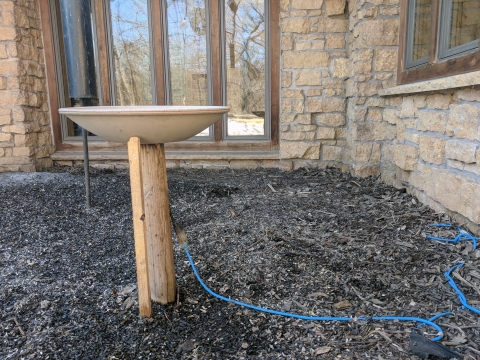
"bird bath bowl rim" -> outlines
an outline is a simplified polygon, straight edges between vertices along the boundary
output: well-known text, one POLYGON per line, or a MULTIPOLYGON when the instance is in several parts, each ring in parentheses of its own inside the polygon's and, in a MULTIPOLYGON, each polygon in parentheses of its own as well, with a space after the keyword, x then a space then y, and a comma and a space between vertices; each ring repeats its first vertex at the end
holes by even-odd
POLYGON ((228 112, 231 108, 227 106, 185 106, 163 105, 147 105, 145 106, 99 106, 67 107, 59 109, 59 113, 69 116, 70 114, 74 115, 78 114, 87 115, 118 115, 122 116, 135 115, 170 115, 193 114, 215 114, 228 112))
POLYGON ((222 119, 222 116, 231 109, 227 106, 107 106, 73 107, 59 109, 59 113, 66 116, 82 127, 108 141, 119 143, 127 143, 131 137, 139 137, 142 144, 153 144, 183 141, 193 137, 217 121, 222 119))

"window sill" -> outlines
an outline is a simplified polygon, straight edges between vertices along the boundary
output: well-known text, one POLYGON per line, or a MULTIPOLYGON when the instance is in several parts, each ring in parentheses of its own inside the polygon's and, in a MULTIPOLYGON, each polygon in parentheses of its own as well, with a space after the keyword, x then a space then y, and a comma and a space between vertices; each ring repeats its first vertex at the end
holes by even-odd
MULTIPOLYGON (((166 151, 165 154, 167 160, 278 160, 279 156, 278 151, 272 151, 166 151)), ((89 153, 89 159, 92 161, 128 161, 128 155, 126 151, 96 151, 89 153)), ((79 161, 83 160, 83 151, 58 151, 51 155, 51 159, 55 161, 79 161)))
POLYGON ((408 84, 393 87, 379 90, 377 95, 383 96, 387 96, 408 94, 452 89, 471 86, 480 85, 480 71, 475 71, 473 72, 451 76, 408 84))

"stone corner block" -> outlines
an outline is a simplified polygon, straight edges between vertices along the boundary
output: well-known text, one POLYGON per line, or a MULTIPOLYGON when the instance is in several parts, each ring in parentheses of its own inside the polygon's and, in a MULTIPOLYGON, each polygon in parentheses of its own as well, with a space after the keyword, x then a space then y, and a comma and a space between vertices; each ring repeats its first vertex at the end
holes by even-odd
POLYGON ((354 165, 354 166, 351 172, 352 175, 358 177, 363 178, 371 176, 376 176, 380 175, 380 166, 376 165, 354 165))
POLYGON ((324 0, 292 0, 292 4, 291 5, 292 9, 303 10, 316 10, 321 9, 324 0))
POLYGON ((387 123, 383 122, 379 123, 360 122, 360 123, 355 124, 353 135, 355 140, 360 141, 387 140, 387 123))
POLYGON ((443 164, 445 160, 445 149, 446 139, 440 139, 435 137, 427 136, 420 136, 419 141, 420 154, 420 158, 425 161, 436 164, 443 164))
POLYGON ((379 49, 376 51, 375 68, 376 71, 395 71, 397 64, 397 49, 379 49))
POLYGON ((476 106, 469 104, 452 104, 450 107, 450 112, 446 129, 447 135, 452 136, 459 138, 465 138, 470 140, 474 140, 478 131, 478 122, 480 110, 476 106))
POLYGON ((398 44, 399 19, 379 19, 375 18, 364 21, 358 25, 356 30, 353 36, 357 35, 359 39, 357 42, 359 47, 368 46, 394 46, 398 44))
POLYGON ((315 97, 317 98, 308 98, 307 101, 306 108, 307 112, 314 113, 337 112, 345 112, 345 99, 338 97, 329 97, 321 98, 315 97))
POLYGON ((350 60, 346 58, 336 58, 338 59, 334 59, 334 64, 333 77, 338 78, 344 78, 349 76, 350 74, 350 60))
POLYGON ((415 170, 417 165, 419 154, 419 148, 410 145, 400 144, 396 144, 394 151, 394 158, 395 164, 399 167, 404 170, 410 171, 415 170))
POLYGON ((342 159, 342 147, 338 146, 324 145, 326 146, 322 146, 322 159, 325 161, 341 161, 342 159))
POLYGON ((476 159, 477 145, 471 142, 466 141, 454 140, 447 140, 445 147, 445 156, 450 159, 461 161, 465 163, 474 163, 480 159, 476 159))
POLYGON ((316 134, 317 140, 331 140, 335 139, 335 135, 336 133, 334 128, 332 127, 318 127, 317 130, 316 134))
POLYGON ((284 19, 281 23, 282 32, 285 33, 308 33, 310 27, 309 20, 307 19, 284 19))
POLYGON ((330 55, 328 52, 322 51, 298 52, 294 51, 283 52, 283 69, 306 69, 322 67, 328 67, 330 64, 330 55))
POLYGON ((445 133, 446 126, 447 120, 447 114, 440 112, 434 112, 430 111, 424 112, 422 111, 418 113, 418 120, 419 118, 417 129, 423 131, 433 131, 438 132, 445 133))
POLYGON ((280 143, 280 159, 311 159, 315 160, 320 158, 320 144, 316 144, 307 142, 302 142, 298 141, 290 142, 285 141, 280 143))
POLYGON ((346 0, 326 0, 326 12, 328 16, 340 15, 344 14, 346 4, 346 0))

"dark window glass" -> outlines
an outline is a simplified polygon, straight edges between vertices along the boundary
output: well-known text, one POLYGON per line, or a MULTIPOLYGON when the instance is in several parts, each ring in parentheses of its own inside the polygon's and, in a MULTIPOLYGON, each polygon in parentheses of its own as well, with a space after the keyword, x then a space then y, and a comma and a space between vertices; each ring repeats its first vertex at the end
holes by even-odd
POLYGON ((411 61, 415 61, 428 56, 429 50, 429 42, 431 22, 431 0, 415 0, 414 17, 414 23, 412 55, 411 61))
POLYGON ((453 0, 452 5, 451 22, 448 37, 449 48, 451 48, 465 44, 479 39, 480 35, 480 1, 476 0, 453 0))

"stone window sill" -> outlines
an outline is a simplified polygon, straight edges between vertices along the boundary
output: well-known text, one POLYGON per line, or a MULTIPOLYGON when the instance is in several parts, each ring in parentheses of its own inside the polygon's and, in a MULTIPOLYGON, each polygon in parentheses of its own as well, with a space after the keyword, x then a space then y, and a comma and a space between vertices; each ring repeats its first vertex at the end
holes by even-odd
POLYGON ((387 96, 408 94, 452 89, 471 86, 480 85, 480 71, 477 71, 469 73, 445 77, 446 78, 435 79, 402 85, 379 90, 378 93, 381 96, 387 96))
MULTIPOLYGON (((278 160, 279 158, 278 151, 166 151, 165 155, 167 160, 278 160)), ((128 161, 128 155, 126 151, 91 151, 89 154, 89 159, 93 161, 128 161)), ((51 155, 52 160, 57 161, 76 161, 83 160, 83 151, 58 151, 51 155)))

